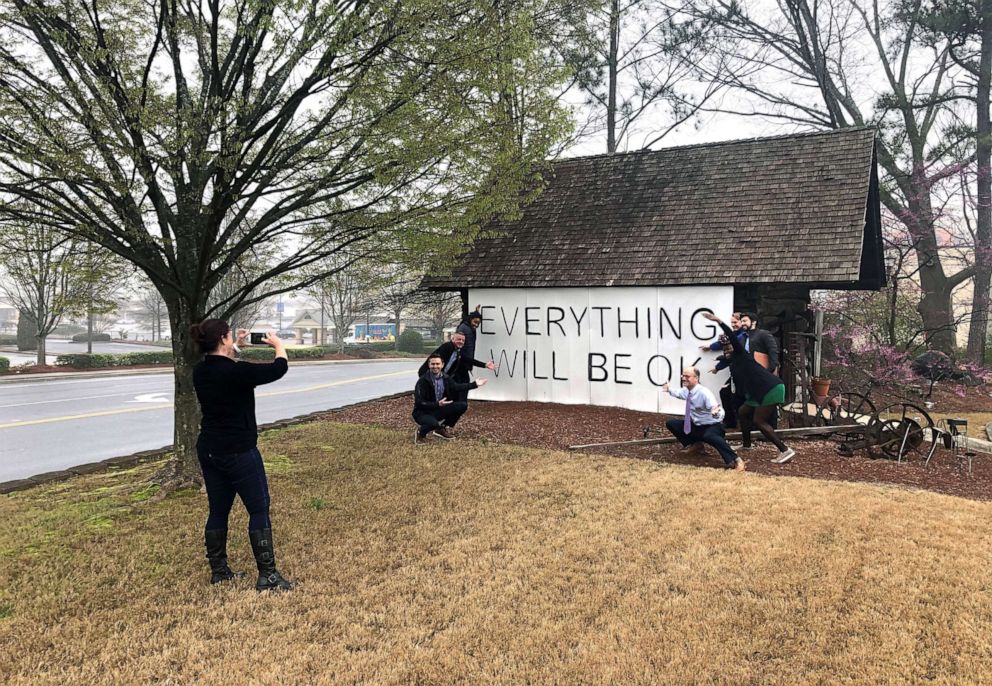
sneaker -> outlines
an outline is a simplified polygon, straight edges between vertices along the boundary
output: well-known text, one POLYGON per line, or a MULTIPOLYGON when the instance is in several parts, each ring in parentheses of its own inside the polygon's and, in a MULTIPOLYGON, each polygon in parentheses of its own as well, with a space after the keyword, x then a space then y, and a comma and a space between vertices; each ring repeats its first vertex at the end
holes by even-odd
POLYGON ((434 435, 445 440, 450 440, 454 438, 454 435, 449 427, 444 426, 440 426, 432 432, 434 435))
POLYGON ((796 455, 795 450, 791 448, 787 448, 786 450, 779 453, 778 457, 772 460, 773 463, 778 464, 783 464, 788 462, 796 455))
POLYGON ((732 468, 735 472, 736 471, 742 472, 746 470, 746 463, 742 459, 738 457, 735 462, 732 468))
POLYGON ((428 443, 428 435, 421 436, 419 429, 415 429, 414 440, 414 445, 422 445, 428 443))
POLYGON ((743 443, 741 442, 728 442, 729 447, 735 451, 741 450, 743 447, 743 443))

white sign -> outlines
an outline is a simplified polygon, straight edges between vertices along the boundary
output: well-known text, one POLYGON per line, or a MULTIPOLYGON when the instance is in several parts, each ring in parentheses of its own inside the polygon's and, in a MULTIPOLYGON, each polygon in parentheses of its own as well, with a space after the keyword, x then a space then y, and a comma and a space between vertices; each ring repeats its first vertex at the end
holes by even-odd
POLYGON ((699 366, 703 384, 716 393, 728 376, 727 370, 710 375, 718 353, 702 352, 699 347, 713 342, 721 332, 717 326, 700 315, 712 311, 728 322, 733 305, 732 286, 701 287, 525 289, 481 289, 469 291, 469 305, 479 305, 484 320, 478 330, 475 357, 481 361, 494 360, 496 371, 474 370, 477 376, 489 376, 489 384, 471 393, 473 398, 493 400, 517 400, 626 407, 637 410, 681 414, 685 403, 660 392, 660 386, 667 382, 677 387, 682 366, 699 366))

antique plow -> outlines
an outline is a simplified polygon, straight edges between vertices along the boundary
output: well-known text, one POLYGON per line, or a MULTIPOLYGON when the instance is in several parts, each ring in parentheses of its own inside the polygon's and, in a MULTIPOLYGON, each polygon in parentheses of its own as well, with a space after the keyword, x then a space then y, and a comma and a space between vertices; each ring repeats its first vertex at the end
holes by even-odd
MULTIPOLYGON (((878 454, 901 461, 916 453, 927 464, 933 455, 942 432, 936 427, 932 418, 922 407, 908 403, 897 403, 867 414, 862 414, 845 405, 831 414, 819 414, 821 426, 781 429, 776 432, 784 438, 793 437, 826 437, 839 443, 838 452, 843 455, 853 455, 856 450, 866 450, 871 454, 878 454)), ((652 439, 651 434, 667 433, 663 427, 643 427, 643 439, 615 442, 583 444, 570 446, 569 450, 579 450, 622 446, 657 445, 676 442, 671 435, 652 439)), ((740 432, 727 433, 727 440, 741 440, 740 432)), ((761 434, 754 430, 751 437, 756 440, 763 440, 761 434)))

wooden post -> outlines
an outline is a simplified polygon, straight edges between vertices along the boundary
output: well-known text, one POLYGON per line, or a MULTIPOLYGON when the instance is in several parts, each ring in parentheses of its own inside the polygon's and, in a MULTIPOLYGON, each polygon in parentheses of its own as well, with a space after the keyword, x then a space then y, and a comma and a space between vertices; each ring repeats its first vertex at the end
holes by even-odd
POLYGON ((808 426, 807 417, 807 412, 809 396, 809 381, 806 363, 806 348, 805 337, 802 333, 798 333, 794 335, 797 340, 798 358, 798 368, 800 379, 800 397, 802 404, 802 427, 808 426))

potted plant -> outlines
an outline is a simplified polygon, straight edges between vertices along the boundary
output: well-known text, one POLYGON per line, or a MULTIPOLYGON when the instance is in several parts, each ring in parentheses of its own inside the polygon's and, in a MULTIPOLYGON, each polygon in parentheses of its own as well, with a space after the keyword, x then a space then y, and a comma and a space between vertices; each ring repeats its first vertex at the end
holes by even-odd
POLYGON ((814 397, 824 398, 828 395, 831 383, 830 378, 818 377, 814 377, 812 380, 812 389, 814 397))

